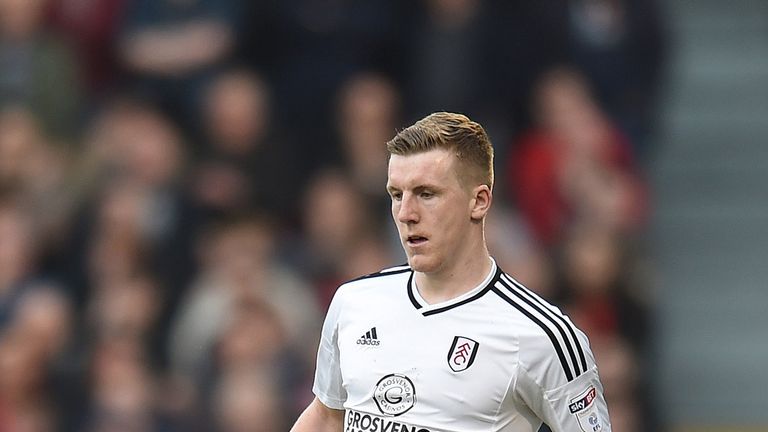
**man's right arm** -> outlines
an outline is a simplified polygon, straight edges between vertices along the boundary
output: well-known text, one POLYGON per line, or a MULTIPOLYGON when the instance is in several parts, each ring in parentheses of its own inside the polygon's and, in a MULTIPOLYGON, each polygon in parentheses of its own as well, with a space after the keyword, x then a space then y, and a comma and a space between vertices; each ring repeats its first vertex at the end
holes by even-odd
POLYGON ((327 312, 323 327, 319 345, 313 392, 317 396, 309 405, 299 417, 290 432, 342 432, 344 420, 344 402, 347 398, 343 383, 340 364, 340 353, 338 343, 338 327, 342 301, 341 296, 345 289, 342 287, 337 290, 327 312))
POLYGON ((341 432, 343 428, 344 411, 331 408, 322 403, 319 399, 315 398, 299 417, 290 432, 341 432))

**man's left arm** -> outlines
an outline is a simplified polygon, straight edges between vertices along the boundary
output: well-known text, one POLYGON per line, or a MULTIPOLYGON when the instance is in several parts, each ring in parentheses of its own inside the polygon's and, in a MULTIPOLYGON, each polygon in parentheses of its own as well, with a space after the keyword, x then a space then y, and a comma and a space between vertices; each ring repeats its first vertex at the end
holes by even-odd
POLYGON ((570 432, 574 431, 593 432, 611 432, 611 426, 607 406, 603 393, 603 387, 598 374, 598 370, 586 336, 582 332, 575 330, 578 339, 584 354, 586 368, 575 367, 580 374, 568 376, 564 371, 563 365, 554 354, 551 343, 548 348, 540 342, 538 348, 529 346, 525 356, 528 359, 521 361, 516 388, 516 393, 541 420, 548 425, 553 432, 570 432))
POLYGON ((603 388, 598 376, 597 369, 593 364, 591 369, 563 386, 545 391, 543 395, 544 408, 542 413, 544 421, 549 425, 553 432, 579 431, 592 432, 611 432, 611 426, 607 406, 603 394, 603 388))

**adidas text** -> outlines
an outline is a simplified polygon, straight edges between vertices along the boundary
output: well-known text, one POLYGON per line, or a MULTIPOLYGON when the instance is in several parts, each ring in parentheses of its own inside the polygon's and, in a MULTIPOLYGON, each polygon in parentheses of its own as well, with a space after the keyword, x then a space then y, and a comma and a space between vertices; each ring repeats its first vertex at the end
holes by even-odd
POLYGON ((364 334, 357 340, 357 344, 360 345, 379 346, 380 342, 378 338, 377 331, 376 327, 373 327, 364 334))

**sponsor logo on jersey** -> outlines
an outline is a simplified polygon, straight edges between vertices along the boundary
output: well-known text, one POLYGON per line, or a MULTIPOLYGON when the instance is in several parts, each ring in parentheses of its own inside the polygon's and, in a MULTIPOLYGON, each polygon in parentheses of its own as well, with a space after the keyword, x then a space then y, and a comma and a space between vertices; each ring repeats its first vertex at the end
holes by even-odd
POLYGON ((581 429, 585 432, 597 432, 603 430, 602 422, 597 410, 597 406, 593 403, 597 396, 596 389, 591 385, 586 391, 570 401, 569 406, 569 410, 571 414, 575 415, 579 423, 581 429))
POLYGON ((374 391, 373 399, 381 413, 388 416, 398 416, 410 410, 414 405, 416 400, 414 383, 406 376, 399 374, 389 374, 380 379, 376 385, 374 391))
POLYGON ((380 346, 380 341, 378 338, 377 331, 376 327, 373 327, 369 330, 358 339, 356 343, 359 345, 376 346, 380 346))
POLYGON ((460 336, 455 336, 449 351, 447 359, 449 367, 455 372, 460 372, 469 368, 473 363, 476 357, 479 346, 479 343, 466 337, 460 336))
POLYGON ((596 394, 596 391, 594 387, 590 387, 583 396, 578 397, 576 400, 572 400, 569 406, 569 411, 573 414, 577 413, 589 407, 595 398, 596 394))
POLYGON ((366 413, 362 413, 354 410, 347 410, 346 415, 345 427, 344 432, 432 432, 430 429, 399 422, 378 416, 366 413))

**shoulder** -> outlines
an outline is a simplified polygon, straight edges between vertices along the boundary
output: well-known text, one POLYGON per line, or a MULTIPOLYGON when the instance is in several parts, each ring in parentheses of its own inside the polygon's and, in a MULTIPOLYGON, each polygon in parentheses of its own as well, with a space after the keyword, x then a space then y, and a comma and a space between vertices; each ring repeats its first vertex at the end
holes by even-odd
POLYGON ((588 370, 593 362, 587 338, 561 310, 524 286, 508 275, 502 274, 494 288, 494 293, 509 307, 511 312, 519 317, 516 333, 520 349, 519 357, 521 362, 534 376, 557 375, 567 382, 573 380, 588 370))
POLYGON ((388 288, 401 284, 408 281, 412 274, 412 270, 409 265, 404 264, 399 266, 389 267, 373 273, 365 275, 346 281, 339 286, 334 296, 336 298, 371 294, 371 291, 378 291, 389 292, 388 288))
POLYGON ((375 285, 379 285, 382 283, 404 277, 409 277, 412 270, 406 263, 402 265, 386 268, 379 271, 358 277, 345 282, 341 284, 339 289, 350 287, 355 287, 375 285))

